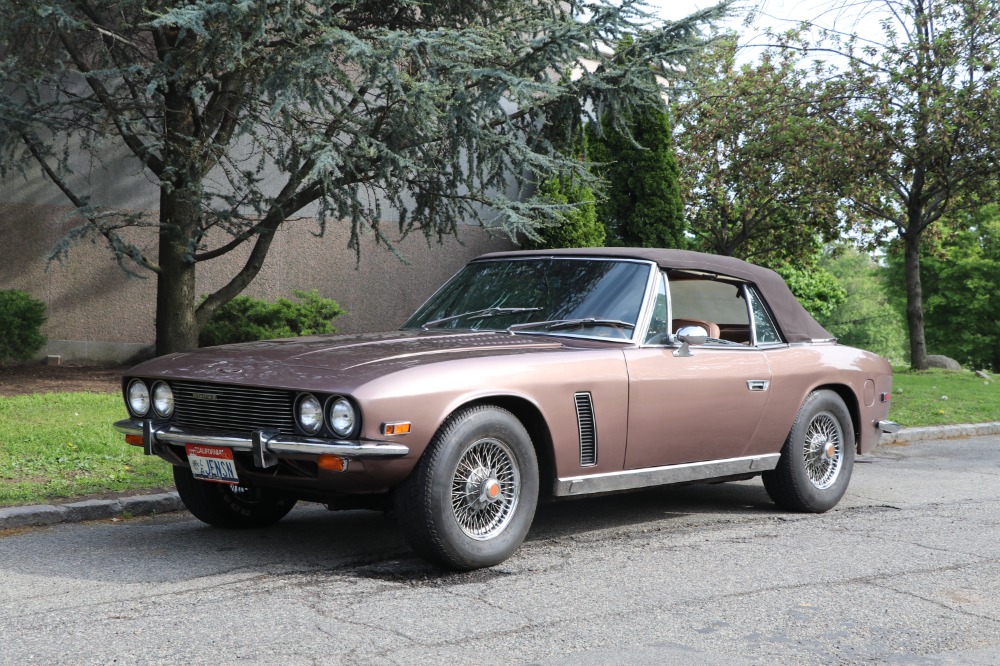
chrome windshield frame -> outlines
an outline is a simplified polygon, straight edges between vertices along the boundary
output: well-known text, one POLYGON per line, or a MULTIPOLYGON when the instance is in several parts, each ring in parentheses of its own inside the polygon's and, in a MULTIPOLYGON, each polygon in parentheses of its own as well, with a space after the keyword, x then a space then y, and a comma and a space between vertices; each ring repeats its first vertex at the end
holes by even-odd
MULTIPOLYGON (((660 270, 657 264, 650 260, 610 257, 587 257, 552 255, 536 255, 523 257, 494 258, 474 260, 458 271, 417 308, 407 321, 424 308, 443 291, 448 288, 467 267, 479 263, 500 263, 546 261, 568 261, 601 262, 620 264, 638 264, 648 267, 644 291, 634 326, 627 337, 611 337, 583 334, 564 329, 554 331, 525 329, 509 331, 510 334, 557 336, 616 343, 637 344, 637 340, 641 340, 652 314, 652 309, 655 303, 655 280, 660 270)), ((460 330, 489 331, 503 333, 508 332, 505 328, 476 328, 460 330)), ((419 325, 401 330, 420 330, 419 325)), ((433 328, 429 331, 441 330, 433 328)))

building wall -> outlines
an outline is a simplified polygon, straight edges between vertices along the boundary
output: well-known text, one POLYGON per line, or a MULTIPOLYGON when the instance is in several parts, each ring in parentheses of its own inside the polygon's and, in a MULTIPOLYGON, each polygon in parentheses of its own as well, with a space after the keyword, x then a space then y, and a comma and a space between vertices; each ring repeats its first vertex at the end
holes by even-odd
MULTIPOLYGON (((46 302, 49 317, 43 331, 50 341, 40 356, 59 355, 63 361, 119 362, 150 354, 154 343, 155 279, 150 273, 143 279, 125 275, 102 239, 75 245, 64 263, 47 261, 52 249, 74 222, 69 218, 69 207, 36 203, 0 203, 0 289, 21 289, 46 302)), ((325 236, 316 238, 317 225, 308 219, 287 223, 277 236, 259 275, 244 293, 259 298, 290 297, 292 289, 315 289, 323 296, 335 299, 348 313, 333 320, 338 332, 353 333, 396 328, 443 282, 470 259, 484 253, 514 247, 505 235, 493 235, 478 226, 461 226, 458 238, 427 241, 420 233, 399 241, 398 247, 409 262, 408 266, 369 236, 362 238, 361 261, 356 263, 354 251, 347 248, 349 229, 344 225, 328 224, 325 236)), ((236 252, 198 266, 198 293, 207 294, 226 283, 241 265, 250 250, 236 252)), ((154 230, 132 237, 156 256, 154 230)))

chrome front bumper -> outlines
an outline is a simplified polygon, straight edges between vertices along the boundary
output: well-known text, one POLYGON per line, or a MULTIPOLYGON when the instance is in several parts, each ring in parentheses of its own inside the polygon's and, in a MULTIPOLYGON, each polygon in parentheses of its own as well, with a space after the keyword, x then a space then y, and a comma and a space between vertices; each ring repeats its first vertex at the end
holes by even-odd
POLYGON ((331 454, 350 460, 399 458, 409 454, 409 447, 398 443, 372 440, 354 440, 346 441, 285 435, 275 430, 256 430, 249 438, 243 433, 195 433, 173 425, 148 420, 126 419, 115 423, 113 428, 127 435, 141 435, 146 455, 160 455, 170 460, 176 457, 158 447, 160 443, 177 444, 193 444, 224 447, 237 451, 251 452, 258 467, 270 467, 277 463, 276 456, 283 454, 305 454, 314 455, 331 454))

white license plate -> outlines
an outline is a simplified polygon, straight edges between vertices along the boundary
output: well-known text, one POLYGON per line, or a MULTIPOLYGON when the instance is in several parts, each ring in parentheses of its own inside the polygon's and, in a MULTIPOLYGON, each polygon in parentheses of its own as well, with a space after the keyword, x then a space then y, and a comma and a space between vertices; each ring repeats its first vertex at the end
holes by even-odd
POLYGON ((186 444, 186 450, 188 459, 194 478, 207 481, 231 484, 239 484, 239 482, 231 449, 224 447, 218 447, 190 444, 186 444))

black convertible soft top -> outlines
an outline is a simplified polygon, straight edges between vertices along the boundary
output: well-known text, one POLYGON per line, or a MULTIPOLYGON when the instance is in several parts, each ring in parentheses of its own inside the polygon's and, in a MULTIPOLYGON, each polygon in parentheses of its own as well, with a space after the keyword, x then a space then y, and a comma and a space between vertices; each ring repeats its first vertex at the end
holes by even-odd
POLYGON ((827 331, 805 310, 792 293, 780 275, 773 271, 735 258, 683 250, 648 248, 583 248, 497 252, 480 256, 474 261, 524 257, 595 257, 644 260, 654 262, 663 270, 688 270, 730 277, 754 284, 766 300, 787 342, 807 342, 834 339, 833 335, 827 331))

